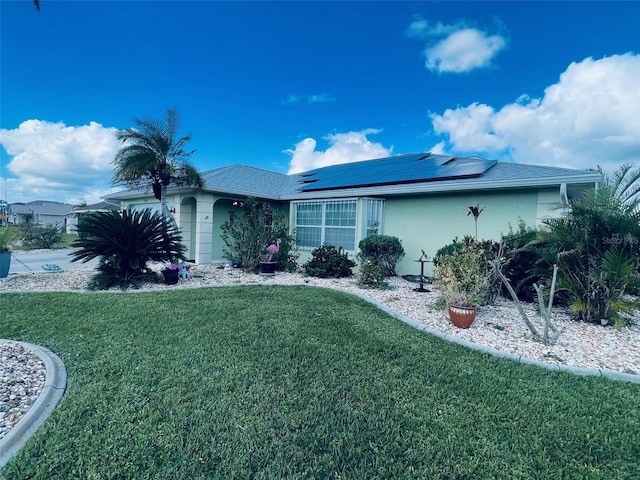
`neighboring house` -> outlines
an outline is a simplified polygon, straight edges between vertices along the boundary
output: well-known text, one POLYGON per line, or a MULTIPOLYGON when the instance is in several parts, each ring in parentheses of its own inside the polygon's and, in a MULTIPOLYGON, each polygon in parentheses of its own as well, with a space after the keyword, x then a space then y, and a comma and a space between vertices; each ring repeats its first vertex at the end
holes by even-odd
POLYGON ((67 228, 66 233, 72 234, 76 234, 78 222, 80 217, 88 213, 101 212, 116 211, 120 209, 119 203, 106 201, 102 201, 94 204, 73 207, 73 215, 67 223, 67 228))
POLYGON ((44 226, 54 226, 67 230, 67 225, 73 217, 73 205, 58 202, 38 200, 26 203, 14 203, 10 204, 9 222, 16 225, 24 222, 28 220, 37 225, 44 226))
MULTIPOLYGON (((423 249, 430 256, 457 237, 475 234, 474 219, 468 215, 467 207, 478 204, 485 209, 478 220, 478 238, 498 239, 522 220, 528 226, 539 226, 543 219, 565 215, 570 199, 597 185, 603 179, 598 172, 500 162, 474 157, 457 157, 424 153, 418 153, 330 166, 294 175, 286 175, 241 165, 233 165, 203 172, 206 187, 200 191, 170 186, 167 196, 168 205, 182 231, 189 257, 198 263, 208 263, 224 258, 220 227, 240 208, 245 197, 254 197, 269 202, 287 214, 296 233, 302 263, 309 257, 309 252, 323 243, 341 246, 352 255, 356 254, 359 240, 373 233, 395 236, 402 241, 406 256, 397 268, 398 274, 419 273, 418 259, 423 249)), ((151 191, 130 190, 109 195, 107 199, 120 202, 123 208, 161 208, 151 191)))

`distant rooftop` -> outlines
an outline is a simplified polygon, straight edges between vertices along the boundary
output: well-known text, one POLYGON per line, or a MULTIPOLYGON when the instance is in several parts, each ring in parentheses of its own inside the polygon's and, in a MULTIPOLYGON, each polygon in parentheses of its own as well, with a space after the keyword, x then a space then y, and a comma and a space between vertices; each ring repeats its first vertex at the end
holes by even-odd
POLYGON ((25 202, 10 203, 11 212, 14 214, 24 215, 37 213, 37 214, 53 216, 65 216, 70 214, 73 208, 73 205, 52 201, 39 200, 23 203, 25 202))

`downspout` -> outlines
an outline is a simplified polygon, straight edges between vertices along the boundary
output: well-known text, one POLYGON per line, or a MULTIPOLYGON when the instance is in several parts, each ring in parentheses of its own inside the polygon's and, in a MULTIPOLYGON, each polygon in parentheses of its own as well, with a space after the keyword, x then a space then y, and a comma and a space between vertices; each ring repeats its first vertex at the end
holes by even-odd
POLYGON ((569 203, 567 191, 567 185, 566 183, 562 183, 561 185, 560 183, 560 199, 562 208, 562 212, 565 217, 568 214, 569 210, 569 203))

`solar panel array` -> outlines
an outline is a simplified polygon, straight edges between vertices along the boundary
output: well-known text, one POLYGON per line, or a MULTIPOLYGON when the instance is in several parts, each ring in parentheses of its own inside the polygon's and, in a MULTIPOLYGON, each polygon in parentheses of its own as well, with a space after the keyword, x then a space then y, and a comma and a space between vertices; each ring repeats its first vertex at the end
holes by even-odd
POLYGON ((395 156, 373 160, 330 166, 306 172, 301 175, 300 186, 299 190, 304 192, 374 186, 437 181, 480 176, 495 164, 496 160, 487 160, 480 158, 467 158, 461 159, 456 157, 426 153, 420 153, 395 156))

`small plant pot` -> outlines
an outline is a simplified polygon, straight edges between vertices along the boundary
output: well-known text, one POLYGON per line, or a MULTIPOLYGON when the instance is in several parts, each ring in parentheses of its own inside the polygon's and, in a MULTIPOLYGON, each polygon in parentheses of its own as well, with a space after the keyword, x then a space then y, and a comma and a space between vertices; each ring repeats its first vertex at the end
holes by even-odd
POLYGON ((0 278, 4 278, 8 276, 10 268, 11 258, 11 254, 10 250, 5 252, 0 252, 0 278))
POLYGON ((276 262, 261 262, 260 265, 260 273, 263 275, 267 276, 271 276, 275 275, 277 264, 276 262))
POLYGON ((464 307, 452 305, 449 308, 449 315, 452 322, 456 327, 461 328, 469 328, 475 319, 476 313, 476 307, 464 307))
POLYGON ((164 282, 169 285, 173 285, 178 283, 179 275, 179 270, 175 270, 167 269, 162 271, 164 278, 164 282))

